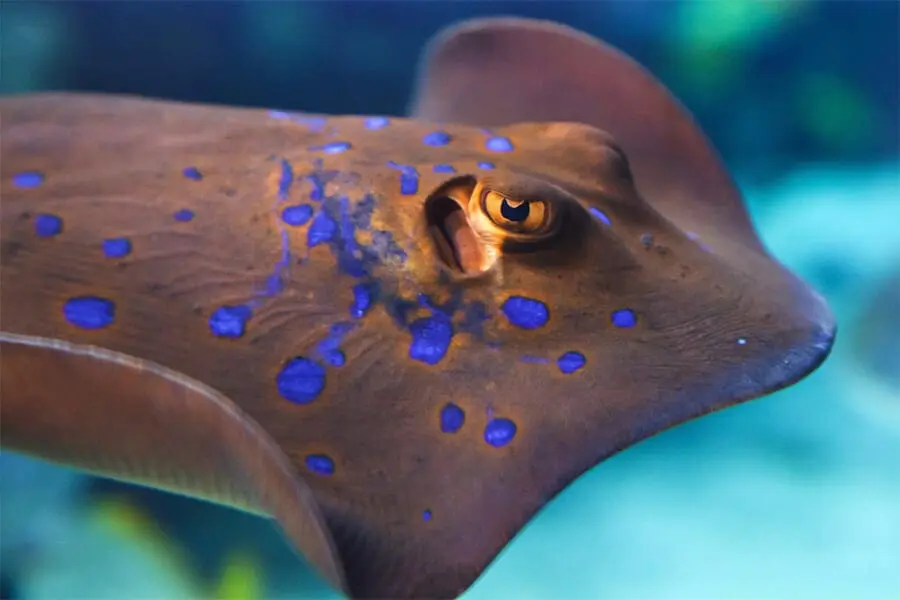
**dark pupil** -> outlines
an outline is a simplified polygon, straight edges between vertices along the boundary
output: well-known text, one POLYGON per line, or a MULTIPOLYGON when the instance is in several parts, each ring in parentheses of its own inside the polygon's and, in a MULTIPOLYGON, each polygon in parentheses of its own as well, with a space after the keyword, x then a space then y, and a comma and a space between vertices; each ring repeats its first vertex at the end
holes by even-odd
POLYGON ((529 202, 523 202, 517 206, 514 207, 510 205, 506 199, 503 199, 501 206, 501 213, 503 217, 510 221, 517 222, 525 221, 529 215, 529 202))

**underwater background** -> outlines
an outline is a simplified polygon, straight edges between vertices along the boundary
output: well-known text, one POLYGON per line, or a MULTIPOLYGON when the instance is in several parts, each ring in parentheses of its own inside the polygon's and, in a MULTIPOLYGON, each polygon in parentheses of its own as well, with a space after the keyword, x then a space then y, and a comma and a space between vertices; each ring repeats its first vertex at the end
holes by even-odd
MULTIPOLYGON (((506 14, 559 20, 611 42, 648 67, 692 110, 743 188, 762 238, 774 254, 825 294, 838 318, 839 332, 832 359, 806 380, 782 392, 674 428, 609 459, 579 479, 538 515, 464 596, 465 600, 516 599, 702 600, 900 600, 900 33, 900 2, 893 0, 763 0, 520 2, 85 1, 1 0, 0 10, 0 93, 58 89, 138 94, 153 97, 328 113, 403 114, 411 91, 418 52, 437 29, 469 16, 506 14)), ((5 452, 0 455, 0 598, 12 600, 181 598, 238 599, 338 598, 288 548, 269 522, 212 505, 84 475, 5 452)))

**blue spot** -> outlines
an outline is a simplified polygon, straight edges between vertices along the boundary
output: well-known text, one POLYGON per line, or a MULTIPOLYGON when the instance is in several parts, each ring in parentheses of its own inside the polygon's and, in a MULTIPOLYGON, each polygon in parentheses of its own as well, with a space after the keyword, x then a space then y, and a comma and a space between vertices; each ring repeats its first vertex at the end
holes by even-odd
POLYGON ((462 408, 452 403, 447 403, 442 409, 440 415, 440 425, 442 433, 455 433, 461 429, 465 421, 465 413, 462 408))
MULTIPOLYGON (((320 170, 308 176, 307 179, 312 183, 313 187, 310 193, 310 199, 316 201, 321 201, 325 195, 325 185, 334 178, 334 172, 324 172, 320 170)), ((321 169, 321 160, 316 165, 316 169, 321 169)))
POLYGON ((418 189, 418 174, 414 171, 408 172, 401 173, 400 180, 400 191, 402 195, 413 195, 417 193, 418 189))
POLYGON ((337 154, 342 153, 348 150, 353 146, 348 142, 332 142, 319 146, 308 148, 312 151, 321 151, 327 154, 337 154))
POLYGON ((508 138, 496 136, 490 138, 486 141, 485 146, 488 150, 495 152, 511 152, 514 148, 512 143, 508 138))
POLYGON ((452 165, 446 164, 438 164, 433 166, 433 172, 438 173, 455 173, 456 169, 452 165))
POLYGON ((428 509, 427 509, 423 511, 423 519, 426 523, 432 519, 432 511, 428 509))
POLYGON ((573 373, 583 368, 586 363, 586 358, 582 353, 574 351, 569 351, 561 355, 557 360, 558 367, 562 373, 567 374, 573 373))
POLYGON ((313 210, 311 206, 306 204, 285 207, 282 212, 282 221, 288 225, 293 226, 301 226, 307 223, 313 215, 313 210))
POLYGON ((548 361, 548 359, 543 357, 529 355, 525 355, 520 357, 520 361, 525 363, 538 364, 546 364, 548 361))
POLYGON ((130 240, 127 238, 111 238, 103 240, 102 245, 103 251, 106 257, 111 258, 119 258, 127 256, 131 253, 132 247, 130 240))
POLYGON ((494 163, 483 161, 477 163, 477 166, 482 169, 487 170, 491 170, 495 168, 495 167, 494 163))
POLYGON ((91 330, 105 328, 114 322, 116 308, 114 303, 107 299, 94 296, 72 297, 64 303, 63 312, 67 321, 78 327, 91 330))
POLYGON ((281 173, 279 181, 278 194, 278 199, 281 201, 286 200, 289 194, 294 178, 293 168, 285 159, 281 159, 281 173))
POLYGON ((747 344, 747 339, 743 337, 741 337, 736 340, 737 344, 742 346, 747 344))
POLYGON ((284 283, 281 274, 281 272, 286 265, 282 260, 275 264, 275 272, 267 277, 266 281, 264 294, 270 296, 276 295, 282 292, 284 288, 284 283))
POLYGON ((307 246, 311 248, 333 240, 338 229, 337 224, 326 212, 323 211, 318 213, 309 227, 307 233, 307 246))
POLYGON ((194 212, 188 209, 181 209, 173 214, 173 218, 177 221, 182 222, 186 222, 191 221, 194 217, 194 212))
POLYGON ((187 178, 195 181, 199 181, 203 179, 203 175, 196 167, 190 166, 183 169, 183 175, 187 178))
POLYGON ((413 195, 417 193, 418 187, 419 175, 415 167, 408 165, 402 165, 393 161, 388 161, 388 166, 401 171, 400 178, 400 193, 403 195, 413 195))
POLYGON ((279 110, 270 110, 269 113, 270 118, 281 120, 286 119, 290 117, 289 113, 279 110))
POLYGON ((61 233, 63 228, 63 221, 59 216, 50 214, 39 214, 35 216, 34 225, 34 230, 36 235, 40 237, 52 237, 61 233))
POLYGON ((368 117, 364 122, 364 126, 368 129, 372 130, 376 130, 381 129, 385 127, 389 124, 389 119, 382 116, 368 117))
POLYGON ((209 319, 209 327, 212 334, 219 337, 236 338, 242 337, 245 333, 247 321, 252 317, 252 310, 247 305, 229 306, 225 305, 218 308, 212 313, 209 319))
POLYGON ((283 398, 298 404, 308 404, 317 398, 325 388, 325 368, 305 357, 296 357, 287 361, 277 376, 276 380, 278 392, 283 398))
POLYGON ((621 309, 613 312, 611 316, 611 320, 614 326, 621 328, 628 328, 633 327, 636 323, 636 317, 634 312, 629 309, 621 309))
POLYGON ((501 308, 508 320, 515 326, 525 329, 535 329, 543 326, 549 321, 549 311, 546 305, 540 301, 520 296, 510 296, 503 304, 501 308))
POLYGON ((484 440, 490 445, 496 447, 501 447, 510 443, 517 433, 517 427, 513 421, 505 418, 493 418, 487 424, 484 431, 484 440))
MULTIPOLYGON (((289 234, 280 222, 278 228, 281 241, 281 256, 274 266, 271 274, 267 277, 263 294, 267 296, 273 296, 282 292, 284 287, 283 274, 290 264, 291 259, 289 234)), ((273 208, 274 211, 280 202, 286 198, 293 178, 293 171, 289 163, 282 159, 282 178, 279 187, 278 200, 273 208)), ((282 222, 285 222, 284 210, 282 216, 282 222)))
POLYGON ((333 367, 339 367, 344 365, 346 360, 343 352, 339 350, 340 344, 347 333, 353 329, 354 324, 347 322, 342 322, 331 325, 329 335, 317 345, 317 352, 325 361, 329 365, 333 367))
POLYGON ((45 177, 43 173, 34 171, 35 172, 23 172, 14 174, 12 179, 14 186, 22 188, 32 188, 40 186, 44 181, 45 177))
POLYGON ((333 475, 335 468, 334 461, 329 456, 322 454, 310 454, 305 457, 305 463, 308 469, 320 475, 333 475))
POLYGON ((422 140, 424 144, 431 146, 443 146, 448 144, 451 140, 451 136, 443 131, 436 131, 425 135, 422 140))
POLYGON ((608 226, 611 226, 611 222, 607 215, 604 212, 597 208, 592 206, 588 209, 591 214, 599 220, 608 226))
POLYGON ((350 308, 350 315, 354 318, 361 318, 369 311, 373 304, 378 291, 378 286, 374 283, 362 283, 354 286, 352 290, 353 294, 353 301, 350 308))
POLYGON ((413 359, 430 365, 434 365, 441 361, 446 354, 453 336, 453 329, 451 321, 446 315, 440 314, 418 319, 409 325, 409 330, 413 337, 409 349, 409 357, 413 359))

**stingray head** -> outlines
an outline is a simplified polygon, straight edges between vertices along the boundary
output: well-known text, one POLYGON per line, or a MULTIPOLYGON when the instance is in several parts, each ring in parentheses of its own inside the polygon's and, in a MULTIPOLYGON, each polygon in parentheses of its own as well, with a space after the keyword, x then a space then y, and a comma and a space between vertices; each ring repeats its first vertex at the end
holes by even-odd
MULTIPOLYGON (((430 159, 415 164, 422 193, 408 201, 378 202, 372 222, 391 223, 396 239, 403 239, 409 258, 382 272, 380 308, 369 317, 392 335, 349 357, 340 378, 329 384, 335 401, 352 403, 354 416, 336 414, 330 431, 342 431, 334 445, 341 469, 332 476, 341 498, 359 511, 352 535, 337 535, 348 571, 384 593, 418 596, 462 592, 534 514, 573 479, 614 452, 685 420, 785 387, 811 372, 828 354, 834 334, 832 319, 822 300, 757 246, 728 236, 698 237, 678 226, 643 196, 619 142, 600 129, 581 123, 524 123, 490 129, 490 139, 505 139, 513 150, 486 170, 475 167, 486 156, 469 138, 484 140, 484 132, 449 125, 444 128, 462 148, 451 160, 458 172, 451 175, 432 174, 430 159), (361 520, 369 509, 382 515, 377 522, 361 520), (359 542, 362 529, 372 535, 359 542)), ((369 193, 384 196, 384 186, 370 186, 369 193)), ((699 223, 705 231, 716 231, 716 225, 699 223)))

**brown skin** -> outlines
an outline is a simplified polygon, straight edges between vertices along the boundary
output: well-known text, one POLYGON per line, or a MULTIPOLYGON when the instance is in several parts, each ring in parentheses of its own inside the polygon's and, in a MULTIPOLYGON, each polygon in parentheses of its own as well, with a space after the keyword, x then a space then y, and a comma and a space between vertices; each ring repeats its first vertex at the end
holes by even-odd
MULTIPOLYGON (((635 121, 619 144, 599 129, 578 123, 523 123, 491 130, 513 142, 513 152, 486 151, 487 134, 474 127, 395 119, 383 130, 369 130, 358 117, 331 117, 322 131, 260 111, 99 96, 52 94, 2 100, 2 395, 2 446, 110 476, 217 501, 274 517, 297 548, 335 585, 354 597, 453 597, 464 592, 534 513, 579 475, 615 452, 685 420, 782 388, 809 374, 829 354, 835 324, 822 300, 761 250, 735 189, 699 133, 677 113, 665 113, 702 148, 655 150, 666 164, 652 166, 628 132, 646 131, 635 121), (344 195, 350 212, 373 202, 370 224, 357 224, 353 239, 373 251, 368 273, 382 287, 379 301, 362 319, 349 319, 353 285, 362 281, 338 267, 339 249, 306 246, 308 225, 285 228, 291 254, 280 293, 258 294, 282 257, 281 209, 305 201, 314 187, 304 176, 331 170, 342 174, 325 187, 326 205, 336 212, 344 195), (317 356, 316 347, 339 320, 357 323, 339 344, 347 363, 327 369, 324 391, 308 404, 294 404, 280 395, 275 380, 288 358, 317 356), (441 304, 453 299, 465 305, 451 312, 455 335, 443 359, 430 365, 410 358, 411 323, 434 313, 416 302, 421 293, 441 304), (444 195, 464 209, 471 232, 459 234, 468 266, 465 273, 447 262, 432 234, 427 207, 444 195), (553 216, 532 231, 491 225, 480 201, 484 191, 499 192, 513 203, 538 203, 553 216), (62 317, 65 300, 86 293, 115 301, 116 321, 101 329, 79 329, 62 317), (229 339, 212 335, 207 321, 218 306, 257 301, 243 337, 229 339), (514 326, 500 307, 513 294, 541 300, 550 310, 547 323, 533 330, 514 326), (512 419, 518 433, 502 448, 485 443, 484 431, 491 418, 512 419), (449 401, 465 410, 465 423, 457 433, 442 433, 439 414, 449 401), (102 239, 128 235, 134 251, 121 260, 103 257, 102 239), (36 213, 62 216, 65 229, 55 237, 35 236, 36 213), (386 161, 414 166, 419 175, 417 194, 400 194, 400 172, 386 161), (569 350, 583 353, 587 364, 575 373, 563 374, 555 359, 569 350), (336 465, 333 475, 317 475, 304 460, 310 454, 328 454, 336 465), (291 164, 297 179, 280 205, 281 158, 291 164), (46 173, 44 184, 24 190, 12 178, 26 170, 46 173), (635 311, 638 323, 629 329, 613 326, 611 313, 623 307, 635 311), (440 128, 453 138, 447 146, 426 146, 422 137, 440 128), (685 198, 683 190, 697 179, 716 197, 685 198), (478 329, 464 313, 478 301, 489 316, 478 329), (308 148, 348 140, 353 148, 333 155, 308 148), (392 234, 394 251, 376 242, 378 229, 392 234), (630 146, 637 148, 634 181, 625 156, 630 146), (182 207, 195 211, 190 223, 171 218, 182 207), (189 165, 204 173, 199 182, 181 175, 189 165), (437 163, 454 165, 457 174, 433 173, 437 163), (613 223, 607 227, 587 210, 601 209, 613 223), (685 233, 700 232, 707 251, 685 233), (479 161, 492 161, 496 170, 478 169, 479 161)), ((474 122, 478 117, 430 107, 429 119, 474 122)), ((665 90, 654 88, 645 100, 653 107, 665 90)), ((650 132, 659 123, 638 111, 650 132)), ((525 27, 519 48, 533 38, 525 27)))

